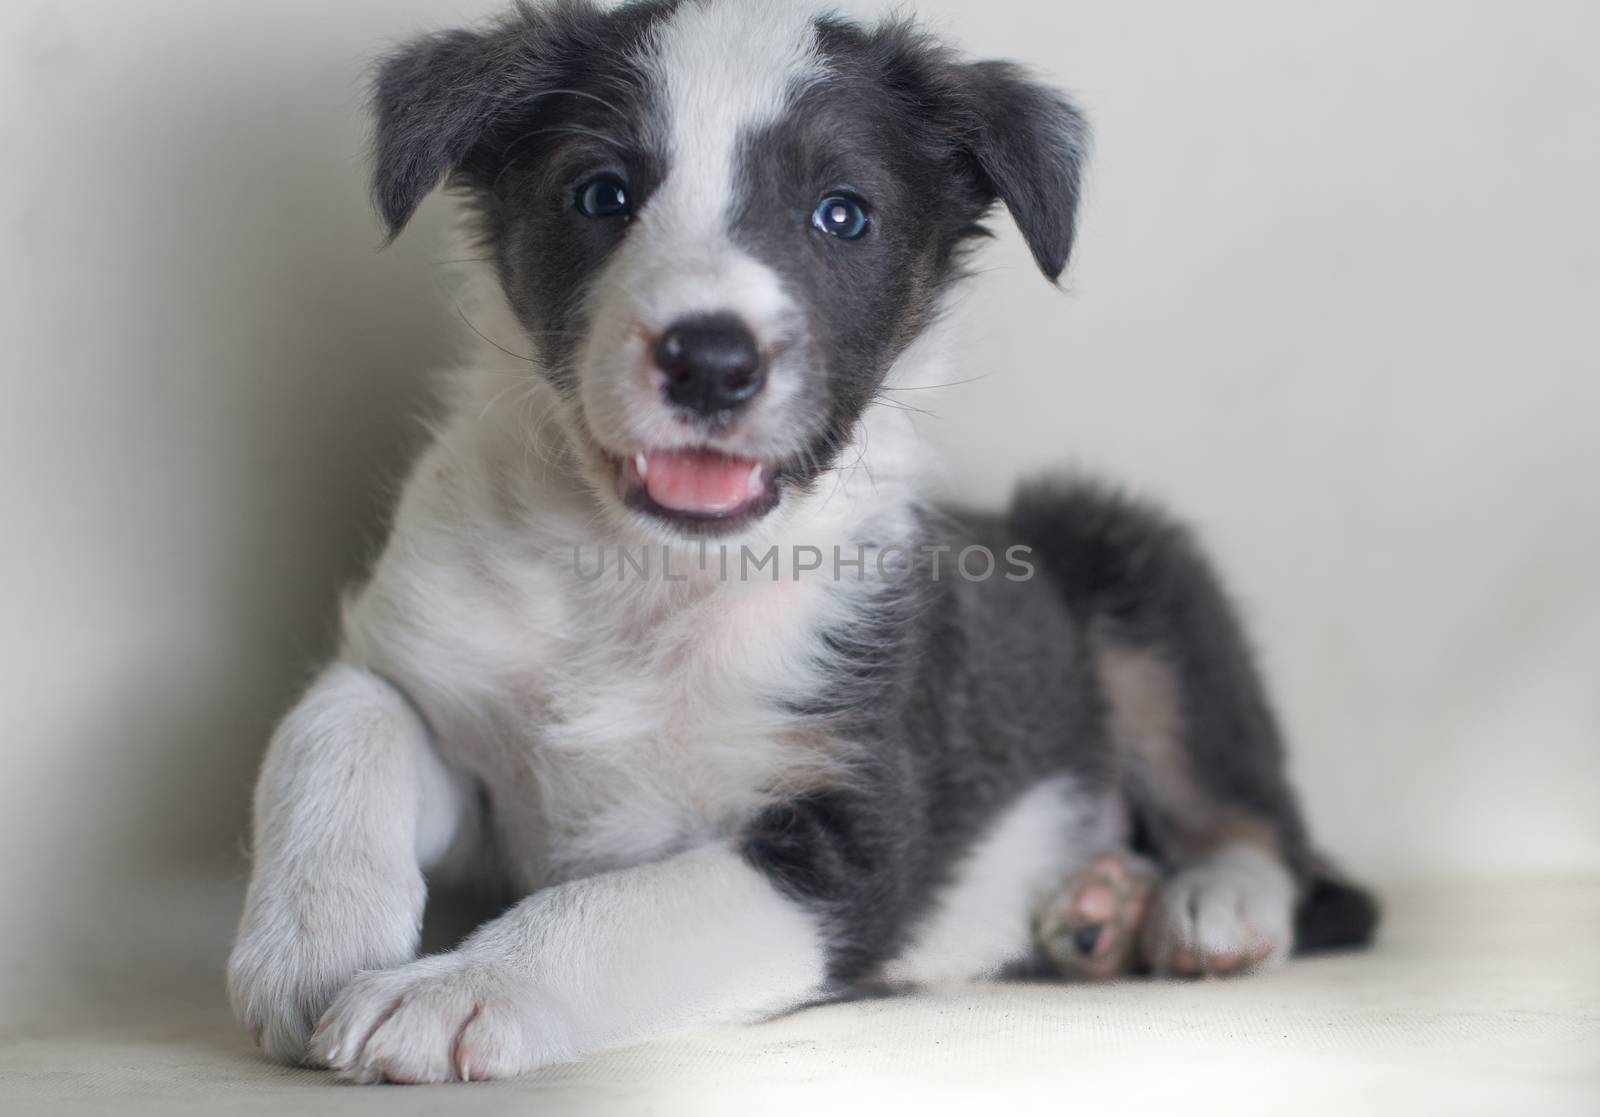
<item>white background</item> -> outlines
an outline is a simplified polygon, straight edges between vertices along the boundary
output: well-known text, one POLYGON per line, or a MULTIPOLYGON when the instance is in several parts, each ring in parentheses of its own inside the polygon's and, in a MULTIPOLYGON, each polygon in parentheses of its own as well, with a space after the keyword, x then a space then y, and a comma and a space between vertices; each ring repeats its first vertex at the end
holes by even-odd
MULTIPOLYGON (((1323 844, 1368 877, 1600 871, 1600 235, 1599 5, 1574 2, 927 0, 920 10, 976 53, 1025 59, 1078 94, 1099 140, 1080 250, 1062 293, 1041 281, 1008 231, 972 297, 964 385, 928 405, 953 492, 993 503, 1022 472, 1076 462, 1174 502, 1204 529, 1246 606, 1295 745, 1295 771, 1323 844)), ((10 0, 0 14, 0 582, 0 1023, 94 1014, 199 974, 212 998, 237 907, 249 783, 270 726, 329 643, 334 596, 377 546, 387 490, 415 446, 428 368, 447 356, 453 319, 435 292, 442 209, 432 202, 406 239, 384 255, 364 198, 360 66, 386 43, 490 10, 470 0, 10 0)))

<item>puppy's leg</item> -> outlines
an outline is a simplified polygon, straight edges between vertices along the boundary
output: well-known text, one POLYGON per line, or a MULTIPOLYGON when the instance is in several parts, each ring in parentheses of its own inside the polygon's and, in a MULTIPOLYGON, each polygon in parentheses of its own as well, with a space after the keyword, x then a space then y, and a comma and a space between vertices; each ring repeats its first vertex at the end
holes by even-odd
POLYGON ((1156 889, 1142 935, 1143 961, 1157 973, 1228 973, 1282 962, 1292 946, 1294 909, 1297 896, 1296 864, 1303 856, 1303 837, 1296 805, 1282 779, 1276 737, 1270 721, 1218 713, 1235 702, 1259 702, 1253 679, 1231 682, 1249 687, 1243 694, 1229 691, 1227 683, 1173 666, 1174 653, 1110 643, 1100 646, 1097 657, 1130 801, 1158 858, 1175 872, 1156 889))
POLYGON ((1235 615, 1215 575, 1187 530, 1148 508, 1083 485, 1038 488, 1023 494, 1013 512, 1015 527, 1036 551, 1083 625, 1104 699, 1108 725, 1140 844, 1172 875, 1155 891, 1142 937, 1144 960, 1155 971, 1191 974, 1234 971, 1279 962, 1291 951, 1297 897, 1315 871, 1296 798, 1287 782, 1279 730, 1235 615))
POLYGON ((660 863, 622 870, 545 889, 479 930, 455 952, 432 956, 395 970, 360 974, 337 998, 311 1041, 314 1054, 351 1081, 416 1083, 498 1079, 690 1026, 751 1019, 797 1006, 818 993, 824 980, 824 947, 817 919, 784 895, 730 845, 696 849, 660 863))
POLYGON ((422 868, 448 848, 463 816, 467 794, 433 751, 423 724, 405 699, 389 684, 355 667, 337 664, 326 670, 276 732, 266 755, 255 796, 253 869, 240 929, 228 968, 228 985, 235 1013, 270 1056, 286 1061, 302 1062, 312 1028, 333 997, 358 971, 396 966, 415 957, 425 896, 422 868))

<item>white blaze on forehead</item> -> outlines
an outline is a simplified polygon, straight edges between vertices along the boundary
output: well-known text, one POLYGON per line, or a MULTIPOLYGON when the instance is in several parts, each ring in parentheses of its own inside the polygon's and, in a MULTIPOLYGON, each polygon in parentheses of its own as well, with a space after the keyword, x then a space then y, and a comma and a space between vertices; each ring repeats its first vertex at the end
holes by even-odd
POLYGON ((670 131, 669 174, 663 190, 678 199, 697 195, 712 210, 722 209, 731 199, 736 185, 738 148, 743 136, 780 116, 794 91, 822 72, 814 18, 807 5, 791 0, 688 0, 657 28, 649 43, 646 64, 663 96, 670 131))
MULTIPOLYGON (((814 17, 803 0, 684 0, 672 14, 655 25, 637 58, 659 115, 665 172, 598 278, 591 300, 592 326, 585 353, 581 392, 590 432, 606 447, 672 449, 698 444, 682 428, 649 378, 651 338, 685 317, 730 313, 749 327, 764 350, 793 353, 802 348, 791 344, 804 326, 798 301, 773 268, 739 245, 730 224, 741 192, 741 148, 748 136, 781 117, 797 91, 824 74, 814 17)), ((766 388, 742 415, 738 446, 720 448, 765 461, 798 451, 812 436, 802 404, 803 380, 778 361, 770 368, 766 388)))
POLYGON ((815 22, 806 5, 789 0, 688 0, 670 17, 658 25, 647 43, 644 65, 650 76, 666 123, 667 163, 665 178, 646 206, 636 236, 644 243, 639 264, 669 288, 650 292, 652 317, 724 311, 742 314, 764 343, 771 343, 792 305, 775 273, 735 245, 729 226, 739 191, 740 147, 747 135, 780 117, 794 92, 821 73, 815 22))

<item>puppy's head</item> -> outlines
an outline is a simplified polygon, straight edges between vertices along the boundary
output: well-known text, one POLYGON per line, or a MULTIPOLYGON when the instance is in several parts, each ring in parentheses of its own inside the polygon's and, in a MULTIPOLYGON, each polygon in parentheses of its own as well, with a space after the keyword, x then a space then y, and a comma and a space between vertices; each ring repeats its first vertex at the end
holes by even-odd
POLYGON ((603 500, 677 534, 723 534, 752 524, 807 488, 835 461, 898 356, 932 319, 986 213, 1004 201, 1047 277, 1059 277, 1072 245, 1086 128, 1065 98, 1001 63, 963 63, 904 22, 866 29, 832 17, 812 17, 784 0, 652 0, 607 10, 571 1, 521 6, 495 26, 428 37, 386 61, 376 85, 375 198, 392 235, 398 235, 424 196, 446 179, 472 202, 507 298, 561 398, 588 472, 603 500))

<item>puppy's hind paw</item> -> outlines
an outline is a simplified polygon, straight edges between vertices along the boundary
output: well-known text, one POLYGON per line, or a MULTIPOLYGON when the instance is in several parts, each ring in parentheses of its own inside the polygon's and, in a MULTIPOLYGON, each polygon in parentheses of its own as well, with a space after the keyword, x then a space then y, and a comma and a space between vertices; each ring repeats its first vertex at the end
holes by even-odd
POLYGON ((1139 943, 1157 873, 1153 865, 1131 854, 1120 852, 1101 855, 1088 862, 1040 909, 1035 925, 1035 936, 1045 955, 1060 975, 1082 979, 1104 979, 1131 971, 1137 965, 1139 943))
POLYGON ((1155 973, 1182 976, 1224 975, 1268 968, 1286 960, 1292 944, 1293 882, 1287 870, 1275 857, 1251 847, 1234 845, 1182 871, 1160 886, 1143 937, 1144 955, 1155 973))

